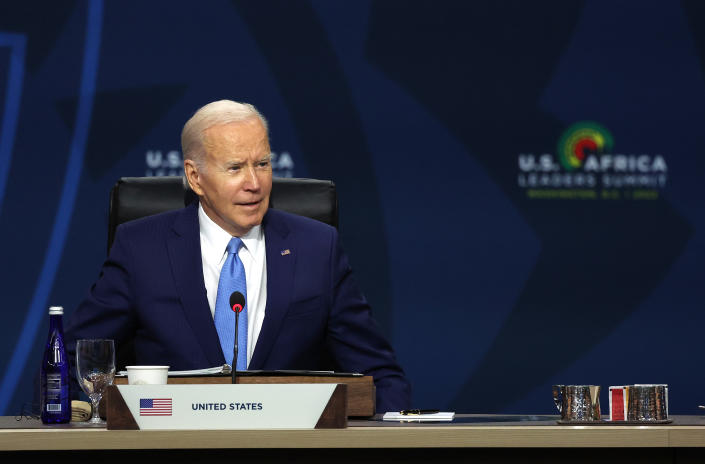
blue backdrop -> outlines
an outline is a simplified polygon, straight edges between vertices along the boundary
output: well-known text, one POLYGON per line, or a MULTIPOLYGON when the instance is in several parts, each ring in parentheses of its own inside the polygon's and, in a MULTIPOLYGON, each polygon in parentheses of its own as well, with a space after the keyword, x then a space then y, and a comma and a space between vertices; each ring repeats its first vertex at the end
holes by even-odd
POLYGON ((64 305, 69 316, 98 274, 106 252, 108 191, 120 176, 173 175, 181 174, 180 127, 204 103, 223 98, 252 102, 269 118, 276 175, 333 179, 339 188, 342 238, 357 276, 413 384, 415 405, 478 413, 552 413, 550 386, 555 383, 591 383, 606 386, 634 383, 669 383, 671 413, 694 413, 705 398, 704 357, 699 335, 705 324, 705 231, 702 188, 705 183, 705 4, 695 1, 300 1, 116 1, 4 2, 0 8, 0 254, 3 302, 0 336, 0 414, 15 414, 33 398, 33 385, 48 327, 47 306, 64 305))

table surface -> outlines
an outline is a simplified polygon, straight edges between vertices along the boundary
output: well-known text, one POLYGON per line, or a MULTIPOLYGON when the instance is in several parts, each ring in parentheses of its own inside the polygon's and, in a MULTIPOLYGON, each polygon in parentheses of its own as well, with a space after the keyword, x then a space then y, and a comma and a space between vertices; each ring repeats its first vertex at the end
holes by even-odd
POLYGON ((143 449, 264 448, 550 448, 584 448, 639 447, 644 448, 705 447, 705 416, 674 416, 671 425, 558 425, 555 416, 456 415, 457 421, 446 423, 403 423, 368 420, 350 421, 348 429, 308 430, 205 430, 135 431, 109 430, 77 424, 46 426, 36 419, 20 418, 9 416, 0 417, 0 451, 77 450, 108 449, 136 450, 143 449))

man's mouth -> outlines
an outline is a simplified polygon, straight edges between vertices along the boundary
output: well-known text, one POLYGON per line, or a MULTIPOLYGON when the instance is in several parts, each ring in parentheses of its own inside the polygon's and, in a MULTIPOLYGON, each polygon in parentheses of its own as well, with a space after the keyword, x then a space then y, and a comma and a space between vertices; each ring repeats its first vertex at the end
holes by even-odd
POLYGON ((245 208, 255 208, 259 206, 262 200, 255 200, 257 201, 240 203, 238 205, 245 208))

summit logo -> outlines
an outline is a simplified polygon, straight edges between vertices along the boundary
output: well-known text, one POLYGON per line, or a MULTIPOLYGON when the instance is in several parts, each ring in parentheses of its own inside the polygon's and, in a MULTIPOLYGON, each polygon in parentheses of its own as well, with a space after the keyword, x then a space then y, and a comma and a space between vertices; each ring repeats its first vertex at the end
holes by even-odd
POLYGON ((568 171, 572 171, 581 167, 589 155, 600 155, 611 151, 613 146, 613 139, 611 135, 605 128, 594 122, 581 122, 572 126, 565 131, 558 144, 558 152, 561 164, 568 171))
POLYGON ((557 145, 557 153, 522 153, 518 155, 518 166, 517 185, 531 199, 591 199, 634 200, 657 199, 661 190, 666 187, 668 175, 668 167, 665 156, 661 154, 627 153, 616 151, 613 137, 610 131, 598 123, 590 121, 583 121, 570 126, 561 136, 557 145))
MULTIPOLYGON (((145 162, 146 166, 144 176, 149 177, 172 176, 183 176, 183 158, 181 152, 177 150, 167 150, 152 149, 145 152, 145 162)), ((292 156, 287 150, 279 153, 272 152, 271 156, 272 172, 274 177, 283 177, 290 178, 295 177, 295 164, 292 156)))

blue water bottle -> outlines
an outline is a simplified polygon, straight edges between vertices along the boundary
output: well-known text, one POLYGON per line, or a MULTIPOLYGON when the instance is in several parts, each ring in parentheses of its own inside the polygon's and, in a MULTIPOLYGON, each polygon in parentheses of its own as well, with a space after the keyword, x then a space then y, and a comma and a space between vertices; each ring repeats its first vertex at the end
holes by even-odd
POLYGON ((70 381, 69 370, 69 362, 64 344, 63 325, 63 307, 57 306, 49 307, 50 323, 49 334, 40 370, 40 393, 41 415, 42 422, 46 424, 67 423, 71 421, 71 404, 69 386, 70 381))

